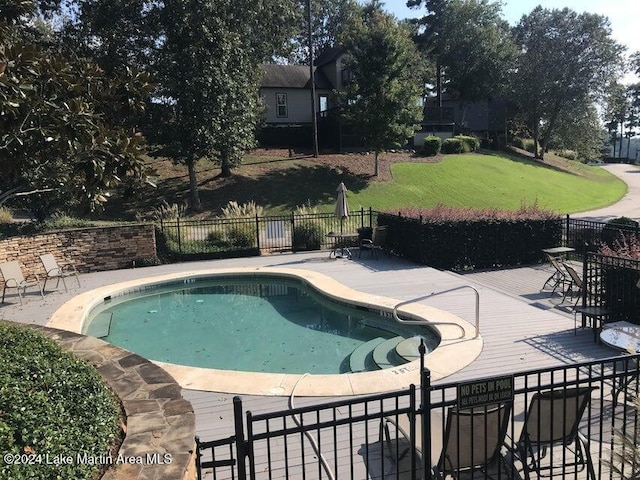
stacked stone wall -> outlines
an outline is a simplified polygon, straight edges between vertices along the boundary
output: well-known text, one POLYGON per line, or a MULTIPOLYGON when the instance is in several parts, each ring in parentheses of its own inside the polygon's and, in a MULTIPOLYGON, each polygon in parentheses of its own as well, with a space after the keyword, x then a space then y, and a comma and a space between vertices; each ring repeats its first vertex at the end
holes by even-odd
POLYGON ((157 257, 155 238, 155 228, 153 224, 132 224, 115 226, 86 228, 52 232, 30 236, 18 236, 0 240, 0 263, 15 260, 19 262, 25 276, 35 274, 41 277, 46 275, 39 256, 46 253, 52 253, 59 264, 70 263, 80 272, 104 271, 132 267, 135 263, 155 261, 157 257))

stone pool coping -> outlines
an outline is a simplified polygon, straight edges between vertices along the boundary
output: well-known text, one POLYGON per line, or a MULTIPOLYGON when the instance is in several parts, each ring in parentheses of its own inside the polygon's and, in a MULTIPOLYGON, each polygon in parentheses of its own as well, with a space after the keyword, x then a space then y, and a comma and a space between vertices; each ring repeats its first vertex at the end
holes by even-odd
MULTIPOLYGON (((151 478, 159 480, 192 480, 196 478, 195 465, 195 414, 191 403, 182 397, 180 387, 171 376, 161 368, 140 356, 96 338, 47 327, 28 325, 59 344, 66 350, 93 365, 120 400, 126 415, 126 434, 118 452, 122 462, 114 454, 113 463, 100 480, 126 480, 136 478, 151 478)), ((75 455, 75 451, 68 454, 75 455)))
MULTIPOLYGON (((420 382, 420 361, 416 360, 398 367, 368 372, 326 375, 288 374, 243 372, 185 366, 156 361, 153 362, 168 372, 183 388, 216 392, 272 396, 277 395, 288 396, 295 392, 296 396, 342 396, 378 393, 398 390, 420 382)), ((249 268, 232 268, 189 271, 157 276, 110 285, 80 294, 60 307, 53 315, 48 323, 49 327, 81 333, 84 322, 91 310, 103 302, 105 298, 136 292, 170 282, 201 279, 219 276, 264 276, 283 277, 301 281, 318 292, 334 300, 390 312, 401 301, 387 297, 356 291, 322 274, 308 270, 264 267, 249 268)), ((428 320, 441 340, 439 346, 425 357, 425 365, 430 369, 432 380, 438 380, 452 374, 470 364, 482 352, 483 342, 481 335, 475 336, 475 327, 459 317, 440 309, 419 304, 410 304, 401 309, 402 317, 428 320)))

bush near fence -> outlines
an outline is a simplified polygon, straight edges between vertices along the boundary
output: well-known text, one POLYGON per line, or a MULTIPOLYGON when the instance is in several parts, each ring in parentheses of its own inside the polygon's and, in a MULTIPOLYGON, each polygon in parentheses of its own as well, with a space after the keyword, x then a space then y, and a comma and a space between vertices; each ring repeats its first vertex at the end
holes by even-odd
POLYGON ((562 219, 550 216, 545 212, 538 214, 531 212, 530 218, 525 217, 510 219, 489 218, 483 214, 478 214, 478 218, 460 218, 460 214, 449 220, 438 215, 431 218, 426 210, 427 215, 422 217, 385 213, 378 213, 378 225, 389 225, 387 246, 396 254, 433 267, 458 271, 485 268, 512 266, 540 262, 543 258, 542 249, 561 244, 563 227, 562 219))

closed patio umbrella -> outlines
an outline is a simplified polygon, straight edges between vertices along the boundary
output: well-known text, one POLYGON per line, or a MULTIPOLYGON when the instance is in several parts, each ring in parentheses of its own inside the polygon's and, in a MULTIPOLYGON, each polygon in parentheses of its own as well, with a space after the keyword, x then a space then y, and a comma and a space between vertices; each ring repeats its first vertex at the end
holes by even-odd
POLYGON ((343 227, 343 223, 344 219, 348 218, 348 206, 346 194, 347 189, 342 181, 337 188, 337 196, 335 208, 335 214, 338 219, 340 219, 340 231, 342 234, 343 227))

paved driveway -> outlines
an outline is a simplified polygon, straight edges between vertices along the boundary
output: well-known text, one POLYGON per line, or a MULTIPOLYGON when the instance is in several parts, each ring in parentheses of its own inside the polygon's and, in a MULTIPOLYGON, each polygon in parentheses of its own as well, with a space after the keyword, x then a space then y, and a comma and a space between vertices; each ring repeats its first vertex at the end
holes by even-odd
POLYGON ((584 218, 603 222, 616 217, 625 216, 636 220, 640 220, 640 169, 638 166, 626 164, 610 164, 601 167, 623 180, 627 184, 628 188, 627 194, 618 202, 607 207, 591 211, 571 214, 571 218, 584 218))

